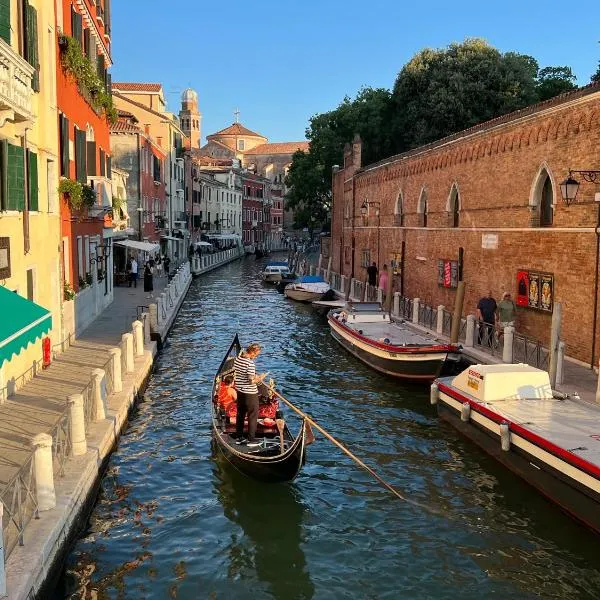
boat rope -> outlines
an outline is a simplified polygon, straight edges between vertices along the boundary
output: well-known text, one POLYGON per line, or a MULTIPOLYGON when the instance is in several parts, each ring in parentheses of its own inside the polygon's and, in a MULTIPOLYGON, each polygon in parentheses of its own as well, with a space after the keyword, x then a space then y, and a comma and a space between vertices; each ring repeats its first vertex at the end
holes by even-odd
POLYGON ((354 454, 340 442, 317 423, 307 414, 300 410, 283 396, 275 390, 272 392, 290 408, 303 418, 310 424, 347 455, 362 468, 368 472, 372 476, 381 484, 398 498, 403 501, 416 507, 423 509, 432 514, 441 515, 442 513, 438 510, 408 498, 381 477, 370 467, 354 454))

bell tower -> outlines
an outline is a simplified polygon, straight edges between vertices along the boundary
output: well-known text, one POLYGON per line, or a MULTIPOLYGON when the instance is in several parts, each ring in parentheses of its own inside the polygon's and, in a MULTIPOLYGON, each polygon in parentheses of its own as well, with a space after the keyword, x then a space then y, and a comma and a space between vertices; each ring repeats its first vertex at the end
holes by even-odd
POLYGON ((182 129, 189 141, 189 147, 192 149, 198 149, 200 146, 201 132, 201 121, 202 117, 198 107, 198 95, 195 90, 188 88, 183 92, 181 97, 182 107, 179 113, 179 116, 182 129))

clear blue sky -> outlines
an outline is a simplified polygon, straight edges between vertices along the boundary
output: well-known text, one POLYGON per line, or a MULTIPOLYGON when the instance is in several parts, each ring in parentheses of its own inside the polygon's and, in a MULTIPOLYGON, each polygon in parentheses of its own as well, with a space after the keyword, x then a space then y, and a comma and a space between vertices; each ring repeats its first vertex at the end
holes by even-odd
POLYGON ((270 141, 301 141, 311 115, 335 108, 345 95, 354 96, 362 85, 391 88, 399 69, 422 47, 442 47, 466 37, 482 37, 502 51, 515 51, 535 57, 542 66, 571 65, 580 85, 587 84, 600 59, 600 17, 598 0, 582 0, 570 4, 553 0, 505 0, 499 3, 482 0, 421 0, 410 4, 401 0, 245 0, 168 0, 112 0, 113 81, 162 82, 170 111, 179 111, 181 91, 190 85, 199 92, 203 137, 233 123, 235 107, 241 109, 240 122, 268 137, 270 141))

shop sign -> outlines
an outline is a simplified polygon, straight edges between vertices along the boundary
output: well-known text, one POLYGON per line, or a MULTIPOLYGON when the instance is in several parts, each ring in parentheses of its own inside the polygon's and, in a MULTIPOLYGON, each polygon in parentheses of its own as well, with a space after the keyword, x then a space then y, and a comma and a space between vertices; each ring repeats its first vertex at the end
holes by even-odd
POLYGON ((458 260, 438 259, 438 285, 447 288, 457 288, 458 284, 458 260))
POLYGON ((517 305, 545 312, 552 312, 553 308, 554 287, 553 284, 553 275, 548 273, 538 272, 533 271, 519 270, 517 273, 517 305))

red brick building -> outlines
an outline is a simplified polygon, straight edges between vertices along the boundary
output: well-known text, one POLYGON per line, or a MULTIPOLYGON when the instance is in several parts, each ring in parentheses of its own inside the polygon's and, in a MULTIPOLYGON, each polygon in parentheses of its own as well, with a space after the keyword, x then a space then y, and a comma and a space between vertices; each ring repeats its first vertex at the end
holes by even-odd
POLYGON ((257 245, 261 247, 269 247, 271 232, 271 203, 270 180, 250 172, 243 172, 242 177, 243 194, 242 205, 242 241, 244 245, 257 245))
POLYGON ((561 338, 566 342, 567 354, 587 363, 598 360, 600 349, 597 278, 596 225, 600 208, 600 186, 582 181, 575 203, 566 206, 559 187, 571 169, 600 169, 600 85, 593 85, 487 122, 428 145, 368 166, 362 166, 360 138, 346 146, 343 166, 333 174, 332 246, 333 270, 365 280, 367 262, 395 263, 394 288, 409 297, 418 297, 430 305, 454 306, 455 288, 444 277, 444 265, 451 264, 455 280, 461 272, 466 285, 464 314, 474 313, 478 298, 489 290, 499 300, 504 289, 519 297, 517 330, 548 342, 554 302, 561 302, 563 311, 561 338))
POLYGON ((110 217, 112 206, 111 162, 108 118, 112 110, 108 69, 111 65, 110 12, 110 0, 100 0, 96 2, 81 2, 77 0, 55 0, 57 24, 57 65, 56 82, 59 119, 57 126, 59 139, 61 191, 70 187, 71 192, 61 196, 62 269, 63 280, 77 292, 74 303, 74 330, 79 333, 112 299, 112 246, 112 222, 110 217), (77 182, 82 185, 84 205, 79 205, 72 191, 77 182), (88 65, 83 76, 81 66, 84 62, 88 65))

